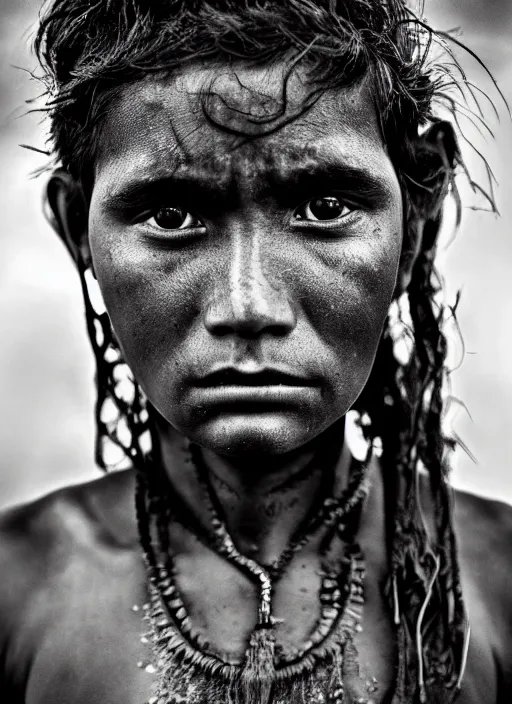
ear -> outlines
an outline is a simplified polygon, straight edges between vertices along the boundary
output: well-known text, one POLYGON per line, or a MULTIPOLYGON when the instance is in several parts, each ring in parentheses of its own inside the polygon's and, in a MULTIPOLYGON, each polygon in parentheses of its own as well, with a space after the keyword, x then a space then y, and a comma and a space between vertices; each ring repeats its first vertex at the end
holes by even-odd
POLYGON ((443 120, 435 123, 411 144, 408 163, 402 173, 402 188, 404 200, 404 234, 395 298, 408 289, 413 274, 414 266, 421 251, 428 252, 430 256, 434 256, 443 213, 443 204, 453 182, 457 165, 462 162, 456 136, 452 124, 443 120))
POLYGON ((88 269, 92 262, 88 239, 87 222, 88 222, 86 202, 81 188, 68 172, 63 169, 56 169, 48 180, 44 203, 47 220, 64 243, 77 266, 88 269))

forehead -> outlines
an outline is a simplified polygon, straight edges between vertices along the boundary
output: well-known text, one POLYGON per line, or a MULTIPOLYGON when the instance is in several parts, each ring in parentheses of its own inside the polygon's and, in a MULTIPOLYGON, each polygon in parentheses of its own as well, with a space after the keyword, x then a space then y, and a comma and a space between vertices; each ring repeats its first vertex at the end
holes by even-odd
POLYGON ((324 91, 311 107, 304 111, 304 103, 311 91, 303 71, 297 70, 287 77, 285 65, 277 64, 271 67, 210 67, 192 66, 170 76, 151 76, 123 88, 105 120, 95 165, 96 178, 110 175, 114 178, 151 180, 168 176, 184 165, 215 169, 219 177, 263 170, 319 156, 324 159, 332 158, 353 167, 379 168, 388 159, 367 80, 355 86, 324 91))

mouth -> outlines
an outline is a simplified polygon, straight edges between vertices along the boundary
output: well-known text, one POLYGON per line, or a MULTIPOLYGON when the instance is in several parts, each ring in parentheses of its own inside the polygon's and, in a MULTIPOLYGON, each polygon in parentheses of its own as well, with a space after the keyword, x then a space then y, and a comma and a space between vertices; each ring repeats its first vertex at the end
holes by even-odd
POLYGON ((220 387, 266 387, 279 386, 306 387, 315 385, 311 379, 301 377, 277 370, 271 369, 266 369, 256 372, 249 373, 240 371, 234 368, 225 368, 214 372, 203 377, 198 381, 196 385, 203 388, 220 387))
POLYGON ((318 391, 318 384, 310 379, 274 369, 266 369, 251 373, 243 372, 233 368, 225 368, 207 375, 198 380, 195 385, 203 403, 207 405, 226 405, 256 409, 263 406, 288 405, 295 405, 303 403, 307 397, 318 391))

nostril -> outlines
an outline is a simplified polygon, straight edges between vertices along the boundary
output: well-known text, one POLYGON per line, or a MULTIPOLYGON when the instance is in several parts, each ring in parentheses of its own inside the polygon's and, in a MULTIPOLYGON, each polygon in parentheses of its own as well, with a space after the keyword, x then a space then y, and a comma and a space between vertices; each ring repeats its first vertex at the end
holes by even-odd
POLYGON ((207 326, 211 334, 217 337, 224 337, 235 334, 240 338, 251 339, 257 338, 264 333, 271 336, 278 337, 284 337, 290 332, 291 326, 285 324, 273 323, 269 323, 265 324, 260 321, 256 325, 255 321, 244 321, 244 323, 238 321, 232 324, 221 323, 207 326))
POLYGON ((277 324, 273 325, 269 325, 265 328, 267 333, 276 337, 282 337, 286 335, 290 332, 291 326, 284 324, 277 324))
POLYGON ((285 291, 275 286, 270 286, 266 280, 261 276, 255 280, 254 276, 245 278, 242 282, 237 279, 237 285, 230 285, 232 281, 221 283, 217 286, 215 293, 206 306, 204 312, 204 323, 209 332, 217 337, 224 337, 232 334, 249 339, 264 334, 277 337, 284 337, 292 331, 296 324, 296 312, 285 291))
POLYGON ((226 324, 219 324, 210 327, 210 332, 219 337, 225 337, 233 332, 230 326, 226 324))

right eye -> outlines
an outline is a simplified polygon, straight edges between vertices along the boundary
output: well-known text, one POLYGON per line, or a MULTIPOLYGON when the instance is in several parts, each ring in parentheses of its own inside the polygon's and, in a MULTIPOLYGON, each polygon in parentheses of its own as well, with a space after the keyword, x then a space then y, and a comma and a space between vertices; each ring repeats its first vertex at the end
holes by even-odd
POLYGON ((202 226, 202 222, 196 217, 180 206, 171 205, 173 206, 164 206, 155 211, 152 217, 147 220, 148 223, 159 229, 166 230, 180 230, 197 228, 202 226))
POLYGON ((295 213, 296 219, 311 222, 331 222, 343 219, 354 210, 340 198, 334 195, 328 195, 315 198, 303 204, 295 213))

